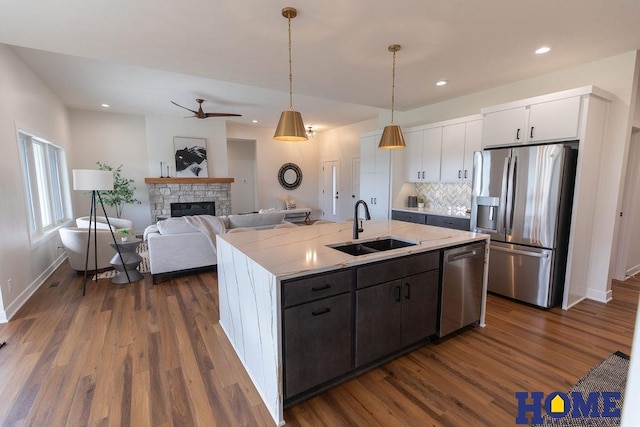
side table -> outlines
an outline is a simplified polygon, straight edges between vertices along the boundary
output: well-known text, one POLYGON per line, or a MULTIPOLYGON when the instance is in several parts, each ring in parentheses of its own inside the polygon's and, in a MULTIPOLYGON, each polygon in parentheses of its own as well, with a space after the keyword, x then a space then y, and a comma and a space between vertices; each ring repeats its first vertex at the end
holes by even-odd
POLYGON ((142 260, 142 257, 134 251, 142 241, 141 239, 134 238, 130 238, 124 242, 109 242, 109 245, 116 250, 116 253, 111 260, 110 263, 116 270, 116 274, 111 283, 118 284, 125 284, 140 280, 144 277, 137 269, 137 268, 142 260), (121 257, 117 252, 119 246, 121 257), (128 276, 129 280, 127 278, 127 272, 128 276))

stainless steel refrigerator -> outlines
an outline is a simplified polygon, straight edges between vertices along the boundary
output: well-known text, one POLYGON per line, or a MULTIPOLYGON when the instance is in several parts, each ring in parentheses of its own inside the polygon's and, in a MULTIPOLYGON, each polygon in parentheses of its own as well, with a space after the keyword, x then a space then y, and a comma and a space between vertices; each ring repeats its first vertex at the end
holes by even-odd
POLYGON ((577 156, 577 142, 493 149, 474 153, 472 192, 471 230, 491 234, 488 280, 488 291, 546 308, 560 304, 562 300, 566 265, 577 156))

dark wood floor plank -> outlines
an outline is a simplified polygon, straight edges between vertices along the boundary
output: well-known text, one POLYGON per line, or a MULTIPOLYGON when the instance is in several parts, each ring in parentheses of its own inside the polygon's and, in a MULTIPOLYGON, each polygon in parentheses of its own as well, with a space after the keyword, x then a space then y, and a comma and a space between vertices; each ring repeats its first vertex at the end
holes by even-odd
MULTIPOLYGON (((271 418, 218 323, 217 276, 215 271, 171 277, 154 287, 148 274, 142 281, 126 285, 113 285, 108 278, 88 283, 87 295, 82 297, 82 279, 65 264, 37 291, 10 323, 0 325, 0 339, 9 342, 0 352, 0 425, 182 426, 209 425, 273 426, 271 418)), ((488 299, 487 328, 473 328, 421 348, 284 411, 288 426, 401 425, 431 426, 512 425, 516 410, 515 391, 565 391, 592 367, 615 350, 630 353, 640 290, 640 279, 632 279, 624 283, 613 283, 613 300, 608 305, 585 300, 567 312, 560 309, 542 310, 491 295, 488 299)))

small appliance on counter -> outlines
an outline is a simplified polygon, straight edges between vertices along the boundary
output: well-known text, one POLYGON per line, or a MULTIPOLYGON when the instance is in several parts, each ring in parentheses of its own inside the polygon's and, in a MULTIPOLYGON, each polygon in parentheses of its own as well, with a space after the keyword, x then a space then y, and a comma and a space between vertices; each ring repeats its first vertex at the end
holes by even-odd
POLYGON ((417 207, 418 205, 417 196, 415 195, 411 195, 409 196, 408 197, 408 202, 407 206, 410 207, 417 207))

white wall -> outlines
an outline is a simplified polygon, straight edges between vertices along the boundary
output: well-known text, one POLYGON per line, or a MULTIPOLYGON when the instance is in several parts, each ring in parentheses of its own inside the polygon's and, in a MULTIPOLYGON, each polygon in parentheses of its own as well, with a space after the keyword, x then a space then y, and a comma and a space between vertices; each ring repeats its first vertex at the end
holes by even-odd
MULTIPOLYGON (((146 115, 146 138, 148 154, 148 177, 160 177, 160 162, 170 166, 170 176, 175 177, 175 155, 173 137, 181 137, 206 138, 208 177, 228 177, 227 158, 227 146, 226 125, 224 119, 211 118, 207 119, 185 118, 162 115, 146 115)), ((166 176, 166 166, 162 174, 166 176)))
POLYGON ((22 173, 19 158, 18 142, 16 133, 19 128, 46 139, 65 148, 67 155, 67 161, 71 161, 71 141, 69 133, 69 122, 67 110, 60 100, 12 53, 6 45, 0 44, 0 113, 0 144, 3 154, 0 158, 0 198, 2 206, 0 210, 0 230, 2 230, 2 242, 0 246, 0 322, 4 322, 13 315, 18 309, 62 260, 62 252, 56 248, 61 245, 57 232, 32 247, 30 243, 27 219, 26 205, 21 177, 22 173), (7 283, 10 278, 14 283, 10 292, 7 283))
POLYGON ((231 185, 231 213, 236 214, 243 212, 252 212, 257 210, 256 206, 257 200, 256 187, 257 183, 256 176, 256 142, 252 140, 247 140, 229 139, 227 143, 228 165, 229 175, 234 177, 234 181, 231 185))
MULTIPOLYGON (((136 234, 141 234, 144 229, 151 221, 148 193, 144 178, 148 176, 146 133, 144 116, 79 110, 70 110, 71 137, 74 148, 73 152, 74 158, 70 165, 70 169, 98 169, 96 162, 104 163, 116 168, 122 164, 121 174, 124 178, 133 179, 135 188, 134 196, 141 204, 124 205, 122 217, 133 221, 136 234)), ((89 215, 90 203, 90 198, 80 192, 74 192, 75 217, 89 215)), ((106 207, 108 216, 115 216, 115 208, 106 207)))
POLYGON ((232 139, 256 140, 257 176, 257 209, 276 207, 276 197, 294 199, 299 207, 308 207, 312 209, 312 217, 317 217, 319 213, 319 201, 320 173, 318 157, 319 137, 315 137, 303 142, 285 142, 272 140, 274 129, 242 125, 227 122, 227 138, 232 139), (280 186, 278 179, 278 172, 283 163, 295 163, 301 168, 303 176, 301 186, 294 190, 287 190, 280 186))
MULTIPOLYGON (((378 119, 374 119, 365 121, 323 132, 319 132, 314 139, 318 140, 319 146, 319 154, 318 167, 321 172, 322 161, 335 160, 340 160, 340 185, 339 189, 340 199, 338 216, 339 220, 345 220, 350 217, 353 217, 353 207, 355 202, 360 197, 356 193, 355 198, 351 198, 352 180, 352 159, 360 157, 360 134, 367 133, 378 129, 378 119)), ((321 198, 317 203, 321 206, 321 198)), ((319 185, 323 181, 319 180, 319 185)))

